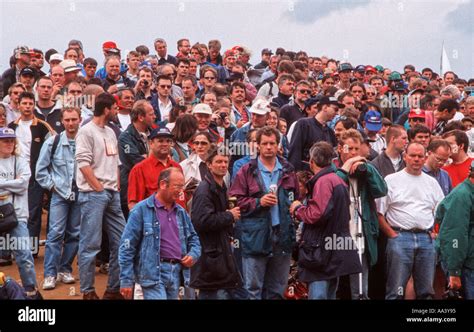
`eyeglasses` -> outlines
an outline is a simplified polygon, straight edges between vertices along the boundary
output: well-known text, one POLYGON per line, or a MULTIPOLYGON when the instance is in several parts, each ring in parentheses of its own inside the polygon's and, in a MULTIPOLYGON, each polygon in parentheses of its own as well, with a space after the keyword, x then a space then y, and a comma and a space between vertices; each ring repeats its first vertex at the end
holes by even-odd
POLYGON ((204 79, 209 80, 214 80, 217 78, 213 77, 204 77, 204 79))
POLYGON ((441 158, 434 154, 435 161, 440 164, 444 164, 446 163, 448 159, 441 158))
POLYGON ((165 89, 171 89, 171 85, 159 85, 160 88, 165 89))
POLYGON ((209 144, 208 142, 204 141, 195 141, 194 140, 193 145, 201 145, 205 146, 209 144))
POLYGON ((302 89, 298 90, 299 93, 306 94, 310 94, 311 92, 311 90, 307 89, 302 89))
POLYGON ((82 90, 72 90, 68 91, 70 94, 81 94, 82 92, 82 90))
POLYGON ((372 92, 367 92, 366 95, 369 96, 375 96, 376 94, 372 92))

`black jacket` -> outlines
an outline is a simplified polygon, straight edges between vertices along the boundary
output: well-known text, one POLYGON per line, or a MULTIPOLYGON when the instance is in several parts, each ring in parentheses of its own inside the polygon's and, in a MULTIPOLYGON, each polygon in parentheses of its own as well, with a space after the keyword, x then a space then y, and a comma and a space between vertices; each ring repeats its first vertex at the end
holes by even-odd
MULTIPOLYGON (((30 167, 31 171, 30 184, 35 180, 36 168, 36 164, 39 157, 40 151, 44 142, 49 136, 54 134, 54 131, 50 125, 44 121, 36 118, 34 118, 32 123, 30 127, 32 139, 31 141, 30 156, 30 167)), ((10 123, 8 127, 16 131, 20 120, 19 118, 15 121, 10 123)))
POLYGON ((289 103, 291 104, 284 105, 280 110, 280 118, 286 119, 287 125, 288 130, 294 122, 302 118, 307 116, 307 112, 302 109, 301 109, 299 105, 295 103, 289 103))
POLYGON ((218 185, 210 174, 208 173, 198 187, 193 196, 193 200, 191 218, 194 227, 199 236, 202 248, 202 253, 200 258, 191 270, 191 287, 199 289, 230 289, 237 288, 242 286, 242 279, 238 270, 234 256, 231 249, 231 239, 233 232, 233 226, 234 220, 231 212, 226 212, 228 204, 226 184, 222 187, 218 185))
POLYGON ((44 115, 37 106, 36 106, 34 110, 34 114, 37 118, 46 122, 54 129, 56 133, 60 134, 63 130, 64 132, 64 127, 61 121, 61 107, 57 104, 53 106, 53 107, 46 117, 44 115))
POLYGON ((329 143, 335 148, 337 141, 333 130, 327 126, 323 126, 313 117, 310 118, 305 118, 301 119, 296 122, 291 140, 289 151, 289 157, 288 159, 297 171, 302 170, 309 170, 309 164, 305 164, 303 161, 309 162, 309 151, 313 144, 320 141, 325 141, 329 143))
POLYGON ((393 165, 390 158, 386 155, 385 150, 383 150, 375 159, 370 162, 379 172, 382 176, 384 178, 388 175, 392 174, 401 170, 405 168, 405 163, 402 156, 402 158, 398 169, 394 169, 393 165))
POLYGON ((168 64, 172 64, 176 66, 177 64, 177 58, 171 55, 167 55, 167 56, 166 60, 162 58, 159 58, 158 63, 159 65, 168 64))
POLYGON ((141 139, 140 134, 133 125, 132 122, 120 135, 118 139, 119 149, 119 157, 121 162, 120 171, 121 197, 123 202, 127 202, 128 184, 128 179, 131 169, 138 163, 146 158, 142 157, 148 153, 148 148, 144 141, 141 139))
POLYGON ((285 105, 289 104, 291 96, 283 95, 283 94, 279 92, 277 96, 272 99, 270 105, 278 108, 282 108, 285 105))

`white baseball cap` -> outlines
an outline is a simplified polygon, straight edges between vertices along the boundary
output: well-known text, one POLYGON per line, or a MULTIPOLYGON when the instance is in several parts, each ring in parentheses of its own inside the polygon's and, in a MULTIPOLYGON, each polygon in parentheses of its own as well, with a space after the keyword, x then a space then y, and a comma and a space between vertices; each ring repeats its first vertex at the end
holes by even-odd
POLYGON ((201 114, 205 114, 212 115, 213 113, 211 107, 208 105, 203 103, 199 103, 194 106, 192 113, 194 114, 198 113, 201 114))

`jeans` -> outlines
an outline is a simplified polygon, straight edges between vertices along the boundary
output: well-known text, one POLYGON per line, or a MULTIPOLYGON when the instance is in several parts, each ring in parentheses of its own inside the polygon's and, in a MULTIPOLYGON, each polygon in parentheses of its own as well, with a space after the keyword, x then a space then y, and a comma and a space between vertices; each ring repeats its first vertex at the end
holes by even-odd
POLYGON ((21 280, 22 284, 26 291, 33 291, 36 286, 36 275, 34 267, 34 262, 31 250, 30 237, 27 226, 27 221, 20 219, 17 226, 12 230, 8 233, 10 238, 9 242, 13 244, 12 241, 21 242, 22 248, 16 247, 11 250, 15 258, 16 263, 18 266, 21 280))
POLYGON ((464 290, 464 298, 468 300, 473 300, 474 298, 474 271, 469 269, 463 268, 462 270, 461 279, 461 283, 464 290))
MULTIPOLYGON (((368 296, 368 284, 369 270, 367 256, 367 252, 362 253, 362 299, 369 299, 368 296)), ((359 292, 359 274, 351 274, 350 277, 351 299, 356 300, 360 299, 359 292)))
MULTIPOLYGON (((28 191, 29 220, 27 225, 30 237, 34 237, 34 243, 38 243, 41 231, 41 222, 43 202, 43 198, 45 190, 40 186, 36 180, 31 180, 29 184, 28 191)), ((34 254, 38 253, 39 248, 33 248, 34 254)))
POLYGON ((150 287, 142 287, 143 295, 145 300, 152 300, 156 299, 161 300, 177 300, 179 297, 180 277, 181 271, 181 264, 174 264, 166 262, 160 262, 160 280, 157 284, 150 287))
POLYGON ((290 254, 282 254, 284 255, 279 255, 263 257, 242 257, 242 264, 244 280, 244 286, 248 293, 249 299, 283 299, 283 294, 287 286, 290 267, 290 254))
POLYGON ((433 284, 436 264, 436 255, 433 241, 429 233, 415 233, 401 231, 397 237, 388 239, 386 250, 386 257, 387 261, 386 270, 387 279, 386 292, 386 299, 403 299, 405 294, 405 289, 410 275, 412 275, 414 280, 414 286, 417 299, 431 299, 434 294, 433 284))
POLYGON ((120 289, 118 255, 118 250, 120 239, 124 229, 125 221, 120 205, 120 199, 119 192, 109 190, 105 190, 101 192, 79 192, 79 201, 81 217, 79 248, 78 256, 80 276, 80 288, 82 293, 94 291, 95 267, 96 254, 100 251, 103 230, 107 233, 109 240, 110 258, 107 291, 112 292, 118 292, 120 289))
POLYGON ((338 285, 339 278, 333 278, 333 279, 317 281, 310 282, 308 285, 308 299, 313 300, 332 300, 336 299, 336 293, 338 285))
POLYGON ((79 205, 77 201, 70 201, 53 192, 51 199, 49 218, 50 219, 45 250, 44 276, 56 276, 58 272, 72 272, 72 263, 78 251, 79 243, 80 221, 81 214, 79 205))

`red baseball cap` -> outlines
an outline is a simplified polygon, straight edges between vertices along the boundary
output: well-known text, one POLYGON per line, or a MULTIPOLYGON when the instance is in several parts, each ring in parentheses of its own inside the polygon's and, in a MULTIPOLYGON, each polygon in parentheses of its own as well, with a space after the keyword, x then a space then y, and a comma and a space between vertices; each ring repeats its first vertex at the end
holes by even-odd
POLYGON ((105 49, 118 49, 117 44, 115 42, 111 41, 107 41, 103 43, 102 48, 105 49))
POLYGON ((420 109, 411 109, 408 116, 409 119, 414 118, 426 118, 426 115, 424 110, 420 109))
POLYGON ((369 65, 368 64, 365 68, 365 72, 367 72, 371 71, 375 73, 378 72, 376 71, 378 70, 373 67, 369 65))

